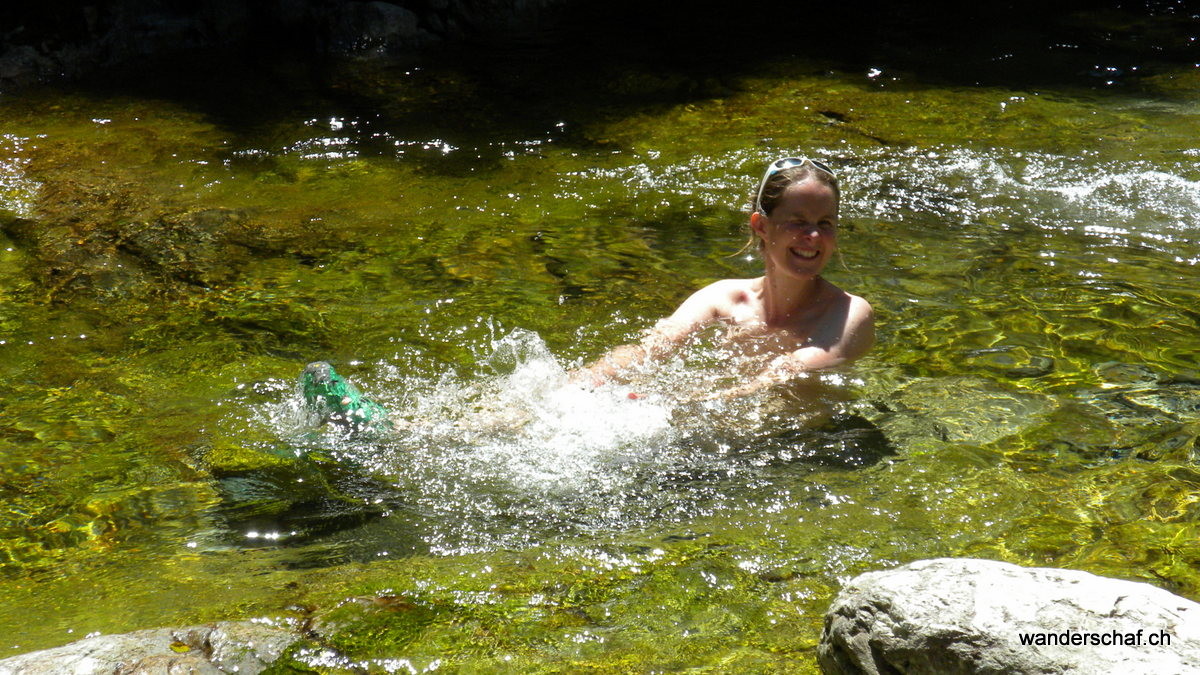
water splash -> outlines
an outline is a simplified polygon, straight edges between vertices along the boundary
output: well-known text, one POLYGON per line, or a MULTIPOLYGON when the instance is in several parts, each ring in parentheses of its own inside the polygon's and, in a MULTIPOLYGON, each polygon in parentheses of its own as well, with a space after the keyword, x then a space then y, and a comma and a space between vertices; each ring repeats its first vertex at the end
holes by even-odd
POLYGON ((594 388, 572 382, 566 368, 535 332, 517 330, 489 341, 478 373, 407 374, 404 364, 379 364, 373 373, 350 374, 362 390, 390 409, 395 430, 383 435, 352 436, 332 426, 315 434, 299 393, 281 381, 261 389, 276 392, 276 398, 259 404, 230 433, 270 436, 292 447, 292 455, 333 458, 336 471, 355 475, 350 492, 365 504, 382 504, 386 517, 364 526, 371 532, 334 535, 341 548, 396 550, 405 545, 445 553, 531 545, 552 536, 662 525, 734 507, 771 482, 762 475, 774 466, 810 467, 820 440, 803 435, 807 418, 785 397, 700 402, 693 399, 696 391, 711 391, 731 376, 726 355, 700 340, 677 358, 645 369, 631 383, 594 388))
POLYGON ((539 492, 580 492, 595 476, 606 474, 612 466, 653 455, 655 449, 671 442, 671 402, 665 399, 629 399, 627 387, 606 387, 593 390, 569 381, 567 372, 536 333, 518 330, 496 341, 486 364, 494 373, 474 381, 444 382, 432 395, 434 400, 405 421, 414 442, 444 441, 447 422, 460 435, 456 444, 476 469, 495 473, 518 489, 539 492))

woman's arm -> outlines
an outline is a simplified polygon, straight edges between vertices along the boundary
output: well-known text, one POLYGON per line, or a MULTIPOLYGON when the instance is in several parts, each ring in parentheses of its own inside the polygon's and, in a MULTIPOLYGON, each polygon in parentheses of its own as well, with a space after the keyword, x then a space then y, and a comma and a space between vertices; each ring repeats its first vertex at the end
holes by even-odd
POLYGON ((830 332, 828 341, 816 340, 816 345, 803 347, 775 359, 762 371, 746 383, 707 395, 703 399, 729 398, 749 395, 786 382, 802 373, 830 368, 853 361, 867 353, 874 344, 874 333, 873 310, 867 301, 852 295, 845 320, 836 330, 830 332))
POLYGON ((637 343, 617 347, 598 360, 573 373, 572 377, 588 381, 597 386, 618 377, 631 366, 662 358, 670 353, 690 335, 720 316, 719 309, 722 305, 722 299, 728 295, 725 282, 718 281, 696 292, 681 304, 673 314, 661 320, 637 343))

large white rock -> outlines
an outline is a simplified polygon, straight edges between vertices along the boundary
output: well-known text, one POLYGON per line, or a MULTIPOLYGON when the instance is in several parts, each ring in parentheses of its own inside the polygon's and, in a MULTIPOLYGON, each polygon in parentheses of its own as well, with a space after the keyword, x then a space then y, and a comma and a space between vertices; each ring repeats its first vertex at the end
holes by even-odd
POLYGON ((0 661, 0 675, 91 675, 103 673, 186 673, 218 675, 224 673, 254 674, 262 671, 281 654, 286 647, 300 637, 283 629, 250 622, 218 622, 210 624, 180 628, 161 628, 87 638, 59 647, 7 658, 0 661))
POLYGON ((823 672, 831 674, 989 674, 1116 673, 1121 675, 1200 673, 1200 605, 1148 584, 1106 578, 1079 571, 1048 568, 1025 568, 1002 562, 973 559, 940 559, 915 562, 895 569, 859 575, 840 591, 827 613, 817 656, 823 672))

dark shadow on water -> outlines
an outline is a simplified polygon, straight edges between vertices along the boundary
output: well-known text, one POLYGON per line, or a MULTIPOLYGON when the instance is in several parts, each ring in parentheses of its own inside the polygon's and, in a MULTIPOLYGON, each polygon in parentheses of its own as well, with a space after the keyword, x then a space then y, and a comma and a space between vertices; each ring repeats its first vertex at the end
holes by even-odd
POLYGON ((432 169, 454 175, 484 169, 504 150, 485 151, 500 139, 541 139, 570 146, 595 147, 605 142, 579 131, 582 125, 645 110, 732 95, 746 76, 785 77, 794 58, 807 59, 814 75, 828 70, 863 74, 863 85, 902 89, 930 84, 1089 88, 1113 92, 1164 66, 1190 65, 1200 60, 1190 9, 1168 3, 1122 3, 1112 0, 1106 3, 849 3, 818 7, 805 3, 750 7, 733 2, 678 6, 625 2, 568 4, 557 23, 531 37, 479 40, 381 59, 327 59, 281 35, 252 45, 151 59, 95 76, 78 86, 91 93, 166 99, 197 110, 235 134, 255 135, 264 125, 302 115, 356 119, 361 125, 343 130, 365 155, 395 153, 391 139, 435 139, 484 152, 430 154, 421 157, 432 169), (873 68, 884 73, 877 79, 867 79, 873 68))
POLYGON ((869 467, 897 454, 895 447, 882 431, 868 419, 856 414, 838 413, 817 427, 799 426, 772 431, 762 436, 740 441, 741 449, 735 453, 739 460, 759 466, 806 468, 834 468, 857 469, 869 467))
POLYGON ((817 429, 788 431, 771 437, 764 442, 767 447, 775 450, 791 448, 799 449, 797 460, 828 467, 859 468, 871 466, 897 454, 895 447, 879 428, 865 418, 855 414, 838 414, 817 429))

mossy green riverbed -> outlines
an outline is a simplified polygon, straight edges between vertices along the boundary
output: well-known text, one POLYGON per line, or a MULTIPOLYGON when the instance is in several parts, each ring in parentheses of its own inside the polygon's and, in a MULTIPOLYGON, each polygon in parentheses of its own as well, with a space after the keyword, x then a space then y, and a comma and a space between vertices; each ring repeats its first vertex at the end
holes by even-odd
POLYGON ((562 83, 540 98, 529 81, 545 63, 491 65, 357 63, 243 74, 225 98, 204 84, 50 87, 0 99, 0 607, 0 656, 58 645, 90 634, 254 616, 313 629, 278 665, 279 670, 513 672, 813 672, 823 609, 847 577, 925 557, 976 556, 1141 580, 1199 600, 1200 283, 1200 70, 1166 68, 1117 88, 932 84, 916 75, 781 58, 769 67, 691 77, 629 67, 562 83), (768 159, 795 154, 826 157, 844 180, 842 255, 826 276, 874 304, 880 342, 869 358, 809 386, 729 403, 691 403, 691 394, 732 382, 737 374, 703 341, 641 380, 636 401, 620 387, 589 393, 564 385, 562 371, 635 336, 698 287, 717 278, 758 274, 756 259, 734 255, 744 239, 744 200, 768 159), (293 384, 307 361, 328 360, 400 419, 393 433, 349 439, 310 427, 293 384), (805 426, 814 406, 855 422, 805 426))

